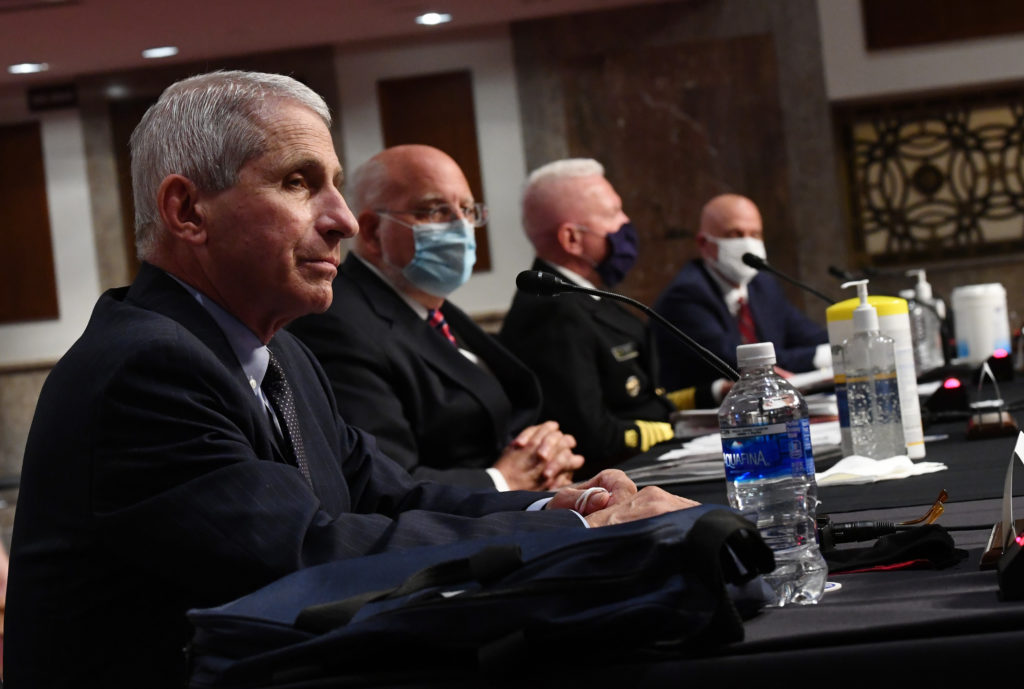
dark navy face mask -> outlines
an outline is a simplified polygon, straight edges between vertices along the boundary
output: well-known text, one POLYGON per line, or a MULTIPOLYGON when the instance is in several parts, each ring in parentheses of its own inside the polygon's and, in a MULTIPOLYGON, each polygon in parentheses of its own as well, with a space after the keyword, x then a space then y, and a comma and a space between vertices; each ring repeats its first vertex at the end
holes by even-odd
POLYGON ((605 259, 594 268, 606 286, 613 287, 622 281, 634 264, 637 258, 637 236, 635 228, 631 222, 626 222, 616 232, 606 235, 609 251, 605 259))

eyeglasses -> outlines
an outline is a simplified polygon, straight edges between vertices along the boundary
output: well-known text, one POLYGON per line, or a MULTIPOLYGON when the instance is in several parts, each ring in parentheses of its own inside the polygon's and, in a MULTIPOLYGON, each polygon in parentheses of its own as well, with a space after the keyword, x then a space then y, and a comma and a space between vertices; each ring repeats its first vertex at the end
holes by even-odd
POLYGON ((488 216, 488 207, 482 203, 475 203, 470 206, 460 206, 458 211, 449 204, 442 204, 428 208, 404 210, 375 209, 378 214, 390 216, 397 215, 409 215, 421 222, 440 223, 452 222, 460 217, 464 218, 475 227, 481 227, 486 224, 488 216))
POLYGON ((903 521, 898 523, 899 526, 915 525, 921 523, 930 524, 936 521, 944 512, 944 503, 948 498, 948 494, 946 490, 942 489, 937 499, 933 504, 925 515, 919 518, 903 521))

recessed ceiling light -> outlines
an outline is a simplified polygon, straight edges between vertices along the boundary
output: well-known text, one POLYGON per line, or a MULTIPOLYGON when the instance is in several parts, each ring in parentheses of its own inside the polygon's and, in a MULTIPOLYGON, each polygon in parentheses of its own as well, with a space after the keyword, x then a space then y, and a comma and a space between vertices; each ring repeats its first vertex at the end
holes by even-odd
POLYGON ((106 89, 106 95, 111 99, 121 99, 126 98, 130 95, 130 91, 124 84, 111 84, 106 89))
POLYGON ((147 49, 142 51, 142 55, 144 58, 153 59, 169 57, 179 54, 178 48, 174 46, 164 46, 147 49))
POLYGON ((417 24, 432 26, 450 22, 452 19, 452 15, 447 13, 430 12, 417 16, 415 20, 417 24))
POLYGON ((11 65, 7 69, 7 71, 12 74, 28 74, 42 72, 49 69, 49 65, 46 63, 20 63, 11 65))

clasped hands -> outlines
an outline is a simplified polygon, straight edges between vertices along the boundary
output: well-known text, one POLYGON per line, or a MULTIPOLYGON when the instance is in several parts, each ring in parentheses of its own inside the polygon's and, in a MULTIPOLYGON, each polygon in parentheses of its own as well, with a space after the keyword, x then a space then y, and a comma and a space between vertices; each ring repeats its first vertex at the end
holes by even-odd
POLYGON ((584 458, 573 452, 577 442, 573 436, 562 432, 555 421, 547 422, 524 429, 510 442, 494 465, 502 474, 511 490, 552 490, 571 484, 573 472, 583 466, 584 458))
POLYGON ((572 473, 583 465, 584 458, 572 451, 576 444, 575 438, 560 431, 557 422, 549 421, 542 424, 526 428, 510 443, 494 466, 500 470, 512 490, 558 490, 544 509, 576 509, 592 527, 628 522, 696 506, 700 503, 671 494, 656 486, 649 486, 639 490, 622 470, 608 469, 581 483, 572 484, 572 473))

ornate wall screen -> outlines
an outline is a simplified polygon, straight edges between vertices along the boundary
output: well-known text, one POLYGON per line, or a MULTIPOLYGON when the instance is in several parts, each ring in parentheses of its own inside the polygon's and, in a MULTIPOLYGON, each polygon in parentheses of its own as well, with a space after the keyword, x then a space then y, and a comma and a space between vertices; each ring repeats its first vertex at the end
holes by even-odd
POLYGON ((844 108, 836 112, 843 136, 854 239, 858 249, 869 262, 882 264, 1024 252, 1024 93, 1018 91, 973 98, 960 97, 898 105, 844 108))

